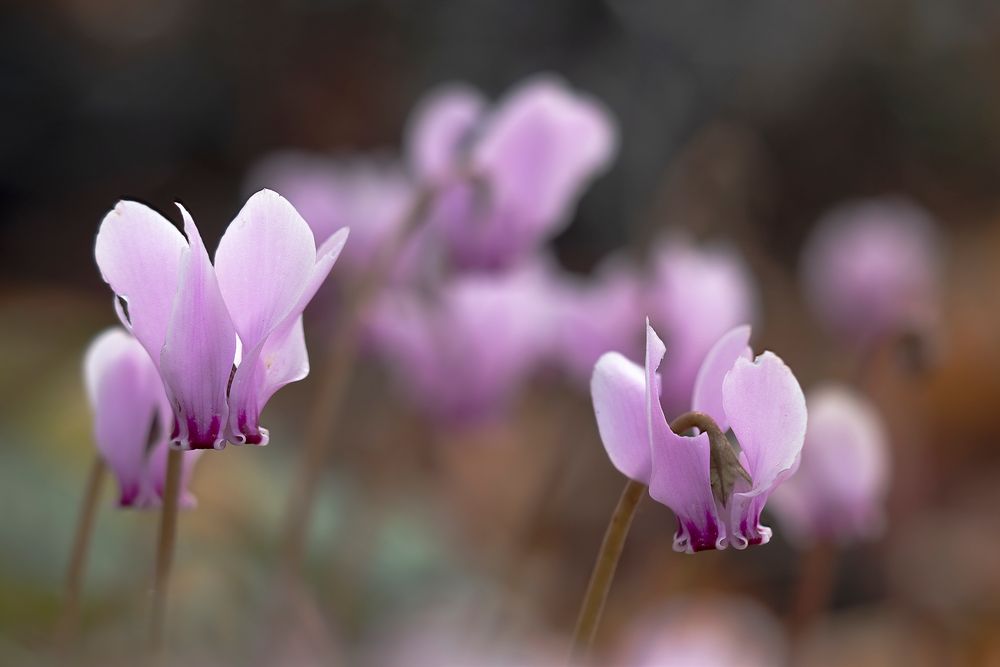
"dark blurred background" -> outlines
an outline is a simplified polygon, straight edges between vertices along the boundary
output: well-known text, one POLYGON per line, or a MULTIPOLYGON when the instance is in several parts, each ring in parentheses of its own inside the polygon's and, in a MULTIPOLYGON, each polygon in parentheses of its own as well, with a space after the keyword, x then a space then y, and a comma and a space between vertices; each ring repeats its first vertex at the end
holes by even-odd
MULTIPOLYGON (((552 70, 606 103, 621 124, 621 151, 611 170, 586 192, 573 224, 554 241, 562 264, 581 273, 618 247, 639 253, 663 231, 685 230, 699 238, 735 238, 761 284, 765 313, 761 339, 784 356, 806 385, 826 377, 831 362, 827 342, 805 316, 795 284, 799 249, 816 219, 833 204, 849 198, 901 192, 928 208, 944 230, 947 271, 945 361, 929 379, 901 388, 889 377, 871 383, 897 439, 917 413, 936 475, 927 488, 892 500, 901 507, 891 541, 848 556, 834 605, 848 612, 818 641, 817 662, 835 664, 830 645, 864 664, 891 664, 901 654, 921 664, 997 664, 1000 603, 996 428, 1000 371, 1000 5, 989 1, 847 0, 840 2, 599 0, 416 2, 66 0, 4 3, 0 16, 0 417, 1 474, 0 654, 23 658, 43 641, 58 604, 64 560, 90 450, 88 418, 78 375, 83 345, 115 317, 92 255, 97 224, 119 198, 139 199, 166 213, 178 198, 194 213, 210 247, 245 199, 244 178, 256 160, 278 148, 331 152, 399 151, 408 112, 429 86, 462 79, 496 97, 526 75, 552 70)), ((534 450, 477 448, 471 461, 447 442, 430 463, 405 447, 413 423, 378 421, 394 408, 363 403, 347 431, 360 439, 359 452, 339 452, 311 561, 325 615, 338 619, 331 643, 369 635, 377 620, 458 578, 472 590, 506 580, 505 549, 524 550, 538 567, 513 589, 544 579, 532 617, 563 631, 569 626, 620 481, 601 452, 586 396, 565 392, 543 404, 570 425, 553 426, 529 408, 518 426, 584 450, 547 501, 542 519, 525 517, 547 480, 542 473, 512 482, 499 474, 534 450), (360 504, 381 518, 370 525, 358 517, 360 504), (441 532, 469 548, 451 551, 441 532), (427 466, 450 481, 435 487, 427 466), (360 523, 367 539, 347 539, 360 523)), ((192 514, 177 597, 218 603, 179 622, 189 636, 237 647, 254 619, 219 619, 219 611, 259 603, 292 463, 276 444, 254 458, 227 452, 228 466, 203 467, 194 490, 207 510, 192 514)), ((756 595, 780 615, 796 566, 789 546, 687 559, 669 554, 670 515, 659 506, 640 515, 609 625, 609 637, 626 622, 626 609, 665 591, 723 589, 756 595), (732 564, 739 555, 748 575, 735 577, 732 564)), ((102 515, 84 620, 101 632, 97 645, 122 631, 117 620, 149 573, 143 557, 119 569, 114 555, 149 548, 153 517, 102 515)), ((308 381, 277 400, 273 419, 293 433, 308 381)))

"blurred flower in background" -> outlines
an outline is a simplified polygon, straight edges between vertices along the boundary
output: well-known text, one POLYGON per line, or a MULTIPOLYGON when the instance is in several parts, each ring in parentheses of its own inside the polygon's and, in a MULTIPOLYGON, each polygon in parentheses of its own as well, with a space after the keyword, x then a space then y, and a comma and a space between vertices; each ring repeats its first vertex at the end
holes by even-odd
POLYGON ((864 396, 846 386, 826 385, 812 390, 807 394, 808 424, 801 460, 796 473, 774 493, 771 504, 791 538, 802 544, 824 541, 845 543, 878 537, 884 528, 885 502, 889 486, 891 465, 887 430, 875 406, 864 396))
POLYGON ((912 202, 897 197, 842 203, 824 215, 802 253, 801 267, 805 289, 811 308, 828 329, 851 345, 870 346, 887 339, 929 332, 936 326, 940 305, 940 245, 935 224, 927 212, 912 202))

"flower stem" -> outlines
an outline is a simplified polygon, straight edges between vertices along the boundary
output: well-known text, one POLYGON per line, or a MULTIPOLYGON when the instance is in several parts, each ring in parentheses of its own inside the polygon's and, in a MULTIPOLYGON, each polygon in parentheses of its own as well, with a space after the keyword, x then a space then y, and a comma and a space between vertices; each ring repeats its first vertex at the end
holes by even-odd
POLYGON ((383 247, 350 295, 332 336, 332 343, 326 356, 305 430, 304 448, 297 477, 285 516, 279 570, 285 576, 295 577, 301 565, 307 539, 309 524, 330 449, 330 444, 355 367, 357 358, 359 320, 365 308, 379 292, 392 270, 394 263, 414 233, 425 220, 435 195, 433 188, 425 187, 416 194, 406 218, 392 241, 383 247))
POLYGON ((575 664, 573 660, 586 658, 594 639, 624 544, 636 510, 647 489, 646 485, 633 480, 628 480, 624 488, 607 529, 592 573, 578 618, 572 646, 571 664, 575 664))
MULTIPOLYGON (((587 658, 594 640, 603 610, 634 515, 647 488, 646 484, 630 479, 626 484, 606 531, 581 607, 573 639, 569 664, 574 664, 587 658)), ((692 411, 682 414, 670 423, 671 430, 679 434, 694 428, 709 434, 713 449, 729 447, 720 443, 726 440, 719 427, 708 414, 692 411)))
POLYGON ((167 467, 156 557, 151 618, 150 623, 150 646, 154 652, 160 652, 163 646, 168 584, 173 560, 179 504, 182 461, 183 451, 171 449, 168 453, 167 467))
POLYGON ((67 570, 64 606, 57 628, 57 644, 64 645, 73 641, 77 631, 79 616, 79 598, 94 526, 106 468, 102 458, 98 455, 93 459, 80 509, 69 562, 67 570))

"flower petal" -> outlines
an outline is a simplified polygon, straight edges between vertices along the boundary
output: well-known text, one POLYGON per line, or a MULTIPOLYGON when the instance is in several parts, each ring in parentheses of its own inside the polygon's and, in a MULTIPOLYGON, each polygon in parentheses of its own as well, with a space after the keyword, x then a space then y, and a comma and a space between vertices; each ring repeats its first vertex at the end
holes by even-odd
POLYGON ((460 164, 463 145, 479 123, 486 105, 484 98, 473 88, 460 84, 448 84, 428 94, 418 105, 411 117, 406 133, 406 142, 414 170, 423 178, 439 180, 450 176, 460 164))
POLYGON ((311 229, 287 200, 270 190, 261 190, 250 198, 223 235, 215 255, 215 266, 219 287, 246 352, 259 345, 289 314, 296 305, 316 263, 316 247, 311 229))
MULTIPOLYGON (((140 507, 149 508, 161 507, 166 484, 166 477, 167 459, 169 452, 168 442, 165 440, 154 446, 150 453, 147 462, 147 492, 140 503, 140 507)), ((187 509, 191 509, 197 506, 197 500, 188 489, 194 466, 203 454, 203 450, 182 451, 182 462, 180 488, 180 507, 187 509)))
POLYGON ((659 382, 656 372, 665 354, 665 346, 647 322, 646 365, 646 414, 651 453, 650 495, 656 500, 670 507, 677 517, 679 526, 674 539, 674 550, 690 553, 715 548, 724 548, 726 541, 725 528, 720 520, 710 485, 710 455, 708 435, 703 433, 693 437, 678 436, 669 428, 659 398, 659 382))
POLYGON ((191 215, 179 205, 184 221, 184 228, 190 243, 190 249, 185 252, 181 265, 181 277, 161 357, 160 368, 176 417, 173 441, 184 449, 222 448, 225 442, 222 433, 228 414, 226 393, 236 351, 236 333, 203 242, 191 215))
POLYGON ((119 506, 134 505, 140 498, 143 485, 144 463, 150 431, 166 400, 162 383, 151 359, 140 343, 123 329, 115 327, 105 331, 96 338, 86 352, 84 364, 85 383, 94 418, 94 436, 98 451, 116 478, 120 487, 119 506))
POLYGON ((752 328, 747 324, 731 330, 716 342, 706 357, 700 368, 695 382, 692 403, 692 410, 706 413, 714 419, 724 433, 729 427, 723 406, 722 388, 725 377, 732 368, 738 358, 752 359, 752 353, 748 345, 752 328))
POLYGON ((527 225, 521 231, 534 237, 553 232, 556 225, 563 222, 588 181, 609 163, 616 149, 616 128, 610 114, 597 100, 572 91, 560 78, 542 75, 531 79, 514 89, 501 101, 483 129, 483 136, 474 149, 473 169, 487 176, 491 189, 491 196, 503 208, 512 208, 527 225))
POLYGON ((591 394, 601 440, 614 466, 627 477, 649 485, 651 467, 649 437, 645 413, 645 382, 644 369, 615 351, 602 355, 594 367, 591 383, 591 394))
POLYGON ((770 492, 793 471, 801 452, 806 429, 807 415, 804 396, 796 378, 780 358, 766 351, 753 362, 740 358, 723 382, 723 404, 731 426, 740 444, 744 465, 754 481, 749 491, 735 493, 732 500, 730 523, 731 542, 738 548, 746 543, 765 543, 770 536, 770 531, 759 524, 760 513, 770 492))
POLYGON ((103 277, 119 297, 127 301, 128 317, 125 322, 158 365, 178 284, 181 256, 188 244, 178 229, 160 214, 137 202, 121 201, 105 217, 100 226, 95 245, 95 257, 103 277))

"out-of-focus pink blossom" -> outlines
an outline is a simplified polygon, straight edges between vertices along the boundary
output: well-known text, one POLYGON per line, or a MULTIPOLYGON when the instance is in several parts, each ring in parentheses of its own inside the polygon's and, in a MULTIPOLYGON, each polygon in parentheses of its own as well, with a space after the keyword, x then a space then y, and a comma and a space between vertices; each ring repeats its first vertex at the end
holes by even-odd
POLYGON ((736 598, 719 597, 677 600, 661 611, 644 615, 631 629, 612 664, 622 667, 746 667, 777 667, 787 664, 787 640, 779 622, 768 611, 752 601, 736 598))
POLYGON ((668 352, 662 372, 663 380, 662 399, 668 413, 678 413, 688 408, 697 373, 710 348, 725 333, 739 324, 756 322, 757 298, 753 280, 742 259, 732 250, 723 246, 697 246, 683 239, 672 239, 659 246, 653 256, 653 276, 644 295, 647 311, 654 326, 662 332, 668 352))
POLYGON ((709 435, 705 433, 692 437, 675 434, 670 428, 661 402, 661 384, 667 380, 662 363, 665 352, 664 344, 647 323, 645 370, 616 352, 603 355, 595 366, 591 389, 600 435, 613 465, 627 477, 648 485, 651 497, 673 509, 679 523, 673 549, 690 553, 709 549, 738 548, 768 542, 772 531, 759 523, 766 499, 797 465, 806 429, 806 406, 800 386, 791 371, 774 353, 765 352, 752 361, 749 347, 750 327, 744 325, 729 332, 710 350, 698 374, 692 401, 692 409, 709 414, 724 432, 731 428, 740 445, 739 461, 752 481, 737 480, 730 497, 719 499, 712 489, 709 435))
POLYGON ((266 188, 281 192, 307 221, 312 230, 318 248, 338 230, 346 227, 351 229, 351 243, 347 245, 338 261, 345 270, 356 274, 368 268, 380 249, 398 233, 412 205, 415 194, 412 180, 400 164, 384 156, 357 156, 337 158, 301 152, 287 151, 268 156, 255 167, 248 178, 251 191, 266 188))
POLYGON ((400 289, 387 291, 378 301, 370 319, 370 335, 375 352, 384 359, 414 403, 433 418, 450 423, 469 423, 501 414, 528 375, 537 365, 549 342, 548 310, 542 269, 532 266, 501 274, 479 274, 460 276, 443 285, 436 295, 428 296, 417 291, 400 289))
POLYGON ((235 444, 267 444, 268 430, 259 427, 260 411, 278 388, 307 376, 309 367, 302 326, 303 310, 327 276, 346 241, 347 229, 336 233, 317 249, 310 228, 289 203, 274 192, 264 190, 252 196, 230 225, 219 244, 213 266, 192 217, 180 206, 186 237, 164 217, 142 204, 122 200, 104 219, 96 240, 95 256, 103 276, 117 295, 116 304, 121 320, 131 330, 156 365, 174 413, 171 444, 182 449, 222 448, 227 439, 235 444))
POLYGON ((860 394, 845 386, 829 385, 808 392, 809 421, 799 470, 773 495, 773 506, 788 533, 800 543, 809 543, 820 539, 844 542, 877 536, 884 527, 884 506, 890 476, 889 451, 885 427, 874 405, 860 394))
POLYGON ((596 269, 591 277, 584 278, 553 271, 552 305, 554 325, 552 355, 559 366, 572 378, 582 383, 588 382, 597 359, 606 352, 617 351, 629 358, 640 358, 642 329, 640 325, 643 315, 640 280, 637 269, 622 257, 612 257, 596 269))
MULTIPOLYGON (((94 420, 94 438, 100 455, 117 480, 119 488, 119 505, 123 507, 151 507, 160 505, 164 489, 171 409, 155 366, 141 344, 122 328, 114 327, 100 334, 90 345, 85 355, 84 376, 87 393, 94 420)), ((195 504, 194 498, 187 490, 187 481, 200 452, 185 452, 183 456, 181 505, 190 507, 195 504)))
POLYGON ((505 269, 523 259, 563 228, 588 183, 608 166, 617 149, 617 131, 610 114, 597 100, 571 90, 562 79, 544 74, 520 83, 491 109, 476 90, 452 83, 430 94, 416 109, 407 133, 410 159, 419 180, 436 186, 438 194, 431 215, 431 225, 448 246, 449 262, 458 268, 505 269))
POLYGON ((934 224, 928 213, 905 199, 885 198, 852 202, 840 205, 823 216, 802 254, 801 268, 805 291, 811 306, 822 322, 834 332, 857 344, 865 345, 883 337, 923 330, 934 324, 938 309, 938 284, 940 277, 938 242, 934 224))

